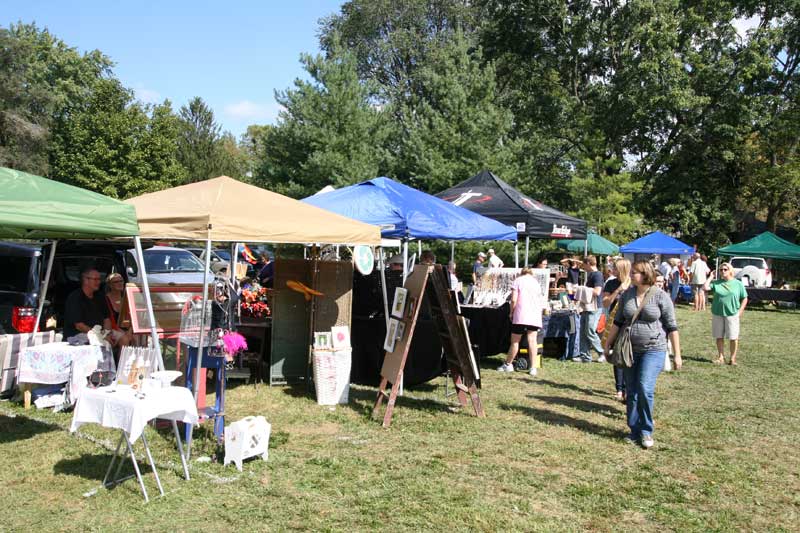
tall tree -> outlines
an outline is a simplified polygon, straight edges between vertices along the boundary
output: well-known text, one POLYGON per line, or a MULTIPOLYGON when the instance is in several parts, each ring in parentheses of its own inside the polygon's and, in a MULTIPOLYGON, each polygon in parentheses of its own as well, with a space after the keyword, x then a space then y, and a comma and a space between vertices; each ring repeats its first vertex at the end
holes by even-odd
POLYGON ((97 50, 82 54, 45 30, 39 30, 35 24, 16 24, 6 29, 0 27, 0 165, 19 169, 47 176, 51 131, 55 121, 67 119, 73 106, 80 106, 88 98, 96 81, 109 76, 112 64, 110 59, 97 50))
POLYGON ((220 158, 219 143, 221 136, 221 128, 215 121, 213 110, 199 97, 194 97, 185 105, 181 107, 179 114, 181 125, 181 133, 178 145, 178 159, 187 170, 189 182, 202 181, 223 174, 220 170, 220 158))
POLYGON ((256 169, 254 181, 272 190, 295 197, 309 196, 328 184, 338 188, 382 175, 385 168, 386 152, 385 145, 389 133, 386 109, 379 108, 372 103, 370 85, 359 80, 354 56, 334 43, 327 57, 302 55, 301 60, 312 81, 296 79, 293 88, 276 94, 276 99, 283 107, 276 125, 249 130, 251 143, 260 160, 256 169))

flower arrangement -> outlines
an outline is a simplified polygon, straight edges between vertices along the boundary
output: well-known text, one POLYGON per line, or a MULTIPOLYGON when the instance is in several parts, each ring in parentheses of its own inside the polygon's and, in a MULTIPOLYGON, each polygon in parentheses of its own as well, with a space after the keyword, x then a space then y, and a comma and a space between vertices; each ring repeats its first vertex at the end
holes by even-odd
POLYGON ((241 315, 244 317, 259 318, 265 318, 271 316, 271 310, 268 304, 268 289, 252 281, 251 283, 244 285, 241 294, 241 305, 240 303, 241 315))

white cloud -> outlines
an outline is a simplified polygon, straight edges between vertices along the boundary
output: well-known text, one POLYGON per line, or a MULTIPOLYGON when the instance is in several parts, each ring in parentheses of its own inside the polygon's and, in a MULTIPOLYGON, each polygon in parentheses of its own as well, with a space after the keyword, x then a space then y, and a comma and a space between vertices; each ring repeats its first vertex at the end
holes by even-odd
POLYGON ((761 21, 760 17, 757 15, 744 19, 744 18, 733 19, 732 23, 740 38, 743 39, 747 39, 747 32, 758 27, 761 21))
POLYGON ((246 100, 242 100, 234 103, 225 105, 223 109, 225 116, 235 120, 251 123, 262 122, 274 122, 278 116, 281 106, 274 102, 267 104, 261 104, 246 100))
POLYGON ((160 94, 156 91, 146 88, 140 84, 134 88, 134 92, 137 99, 144 103, 151 104, 157 104, 162 103, 163 99, 160 94))

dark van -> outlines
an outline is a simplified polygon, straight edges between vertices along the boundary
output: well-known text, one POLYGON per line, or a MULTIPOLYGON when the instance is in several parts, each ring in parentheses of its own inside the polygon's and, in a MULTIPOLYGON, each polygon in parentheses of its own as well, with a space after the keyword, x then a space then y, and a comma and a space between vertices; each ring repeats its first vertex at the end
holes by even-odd
POLYGON ((41 287, 42 250, 37 246, 6 242, 0 242, 0 334, 28 333, 33 332, 36 319, 38 301, 41 287))

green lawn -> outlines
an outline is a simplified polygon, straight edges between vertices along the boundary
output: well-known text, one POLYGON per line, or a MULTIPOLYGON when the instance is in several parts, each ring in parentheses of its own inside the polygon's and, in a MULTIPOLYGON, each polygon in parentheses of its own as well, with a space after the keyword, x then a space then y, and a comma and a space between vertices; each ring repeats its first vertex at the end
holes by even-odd
MULTIPOLYGON (((445 399, 443 378, 407 393, 397 404, 392 427, 387 431, 369 417, 376 390, 368 387, 352 387, 350 404, 333 409, 318 406, 304 388, 232 387, 228 393, 229 421, 251 414, 263 414, 273 427, 269 462, 249 461, 242 472, 216 463, 192 463, 193 480, 184 482, 168 436, 147 428, 168 495, 144 504, 134 480, 86 498, 104 476, 114 434, 96 426, 84 426, 78 436, 67 433, 71 415, 25 410, 10 402, 0 402, 0 478, 4 510, 0 530, 309 530, 362 531, 383 530, 580 531, 664 531, 797 530, 800 508, 798 356, 795 342, 800 324, 800 313, 749 309, 743 321, 743 344, 738 367, 714 366, 709 313, 693 313, 684 307, 678 312, 684 354, 684 371, 660 376, 656 396, 656 447, 646 451, 625 442, 624 406, 613 399, 613 379, 610 365, 562 363, 546 358, 543 372, 535 379, 519 373, 511 376, 494 372, 500 357, 484 360, 482 398, 488 418, 481 419, 455 409, 454 397, 445 399)), ((215 448, 205 432, 194 452, 209 455, 215 448)), ((146 478, 151 496, 158 493, 151 475, 146 478)))

